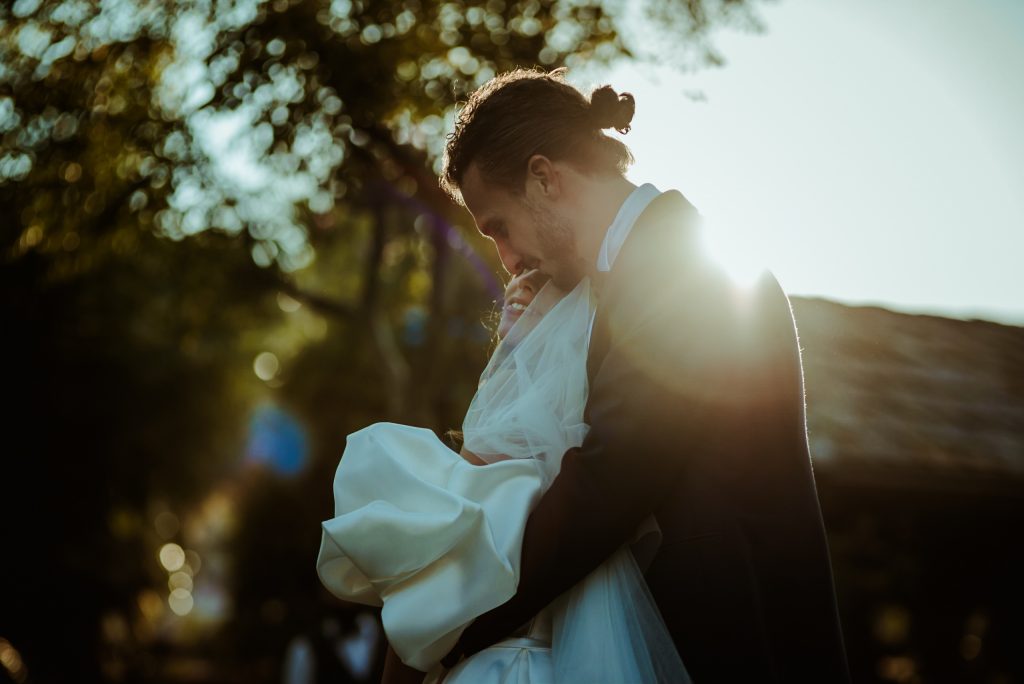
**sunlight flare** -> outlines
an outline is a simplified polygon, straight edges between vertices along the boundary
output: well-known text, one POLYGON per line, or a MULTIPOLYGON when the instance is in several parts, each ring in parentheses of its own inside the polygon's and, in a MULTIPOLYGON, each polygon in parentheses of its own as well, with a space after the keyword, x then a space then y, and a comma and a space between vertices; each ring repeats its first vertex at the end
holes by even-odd
POLYGON ((733 222, 719 218, 711 218, 705 217, 702 235, 703 248, 710 258, 719 265, 736 285, 744 289, 751 287, 758 278, 768 268, 764 262, 764 254, 754 241, 745 239, 742 232, 733 222))

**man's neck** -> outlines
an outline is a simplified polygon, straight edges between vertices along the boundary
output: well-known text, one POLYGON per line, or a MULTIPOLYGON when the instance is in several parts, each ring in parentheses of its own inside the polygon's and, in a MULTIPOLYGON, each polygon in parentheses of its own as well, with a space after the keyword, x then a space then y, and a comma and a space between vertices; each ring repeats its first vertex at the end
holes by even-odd
POLYGON ((590 272, 595 272, 598 255, 607 231, 624 203, 637 186, 623 177, 617 176, 609 179, 595 179, 587 192, 585 221, 578 239, 579 253, 586 263, 590 272))

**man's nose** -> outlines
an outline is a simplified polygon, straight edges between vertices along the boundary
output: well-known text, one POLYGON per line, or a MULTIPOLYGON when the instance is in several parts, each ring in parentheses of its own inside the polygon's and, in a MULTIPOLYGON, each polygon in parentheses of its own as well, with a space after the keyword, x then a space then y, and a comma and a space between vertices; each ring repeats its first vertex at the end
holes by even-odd
POLYGON ((503 240, 495 242, 500 261, 507 272, 513 275, 519 273, 522 269, 522 257, 503 240))
POLYGON ((532 295, 537 292, 537 279, 540 273, 535 269, 529 269, 521 272, 519 276, 517 276, 519 288, 524 292, 532 295))

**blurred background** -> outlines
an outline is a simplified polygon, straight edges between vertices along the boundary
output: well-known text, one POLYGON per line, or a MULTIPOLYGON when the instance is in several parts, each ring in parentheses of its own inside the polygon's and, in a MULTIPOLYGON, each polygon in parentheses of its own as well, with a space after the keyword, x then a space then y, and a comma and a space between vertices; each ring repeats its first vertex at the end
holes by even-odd
POLYGON ((456 2, 341 0, 18 0, 0 5, 0 297, 5 423, 0 481, 0 682, 359 682, 379 679, 381 644, 376 614, 330 597, 315 576, 321 521, 332 515, 331 482, 347 434, 380 419, 446 430, 459 427, 491 346, 491 322, 504 277, 491 247, 438 188, 436 172, 455 104, 496 73, 518 66, 567 67, 580 88, 607 82, 636 94, 631 180, 683 191, 709 219, 711 247, 739 277, 761 263, 773 268, 792 297, 806 365, 810 436, 851 665, 857 682, 1024 682, 1024 551, 1024 171, 1023 6, 1011 0, 863 2, 792 0, 496 0, 456 2))

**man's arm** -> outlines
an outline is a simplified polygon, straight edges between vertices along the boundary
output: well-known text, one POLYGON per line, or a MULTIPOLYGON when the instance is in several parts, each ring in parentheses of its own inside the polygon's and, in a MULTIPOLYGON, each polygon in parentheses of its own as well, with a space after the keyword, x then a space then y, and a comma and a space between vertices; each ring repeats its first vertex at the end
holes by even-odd
POLYGON ((387 649, 382 677, 381 684, 422 684, 426 674, 407 665, 402 662, 389 643, 387 649))

